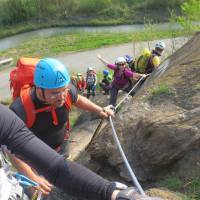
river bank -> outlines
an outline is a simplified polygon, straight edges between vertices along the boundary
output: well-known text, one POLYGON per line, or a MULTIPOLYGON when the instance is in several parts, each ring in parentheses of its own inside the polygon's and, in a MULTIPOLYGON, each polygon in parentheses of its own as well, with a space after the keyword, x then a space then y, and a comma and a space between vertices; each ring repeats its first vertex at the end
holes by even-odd
MULTIPOLYGON (((68 35, 66 34, 84 33, 91 34, 91 33, 95 34, 106 33, 118 33, 127 34, 125 33, 131 34, 140 32, 143 34, 142 32, 147 31, 148 27, 143 24, 134 24, 132 25, 119 25, 99 26, 76 26, 62 27, 45 28, 32 31, 29 31, 24 33, 20 33, 16 35, 12 36, 8 36, 4 38, 0 39, 0 51, 2 51, 16 46, 26 41, 33 39, 37 37, 39 38, 42 37, 46 38, 47 37, 59 35, 63 34, 68 35)), ((179 30, 181 29, 180 25, 176 24, 174 24, 172 28, 170 23, 158 23, 160 24, 156 24, 152 25, 152 29, 163 31, 167 31, 171 29, 174 30, 179 30)))

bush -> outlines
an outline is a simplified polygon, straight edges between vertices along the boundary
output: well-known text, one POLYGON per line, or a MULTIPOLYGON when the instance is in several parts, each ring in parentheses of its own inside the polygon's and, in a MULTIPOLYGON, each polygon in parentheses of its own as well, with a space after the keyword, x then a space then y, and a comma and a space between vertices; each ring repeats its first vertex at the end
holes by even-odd
POLYGON ((182 27, 190 33, 193 30, 198 30, 199 26, 200 12, 200 4, 199 0, 190 0, 187 2, 183 3, 181 7, 182 13, 183 15, 179 17, 178 16, 178 21, 182 27), (197 22, 196 24, 193 22, 197 22))
POLYGON ((33 4, 33 1, 25 0, 7 0, 2 3, 2 23, 6 24, 10 24, 22 22, 26 21, 31 18, 31 17, 36 16, 36 9, 33 4))
POLYGON ((105 17, 105 16, 114 18, 117 17, 122 18, 120 17, 125 17, 129 15, 129 11, 127 7, 126 6, 122 7, 118 6, 112 6, 110 7, 105 9, 100 12, 99 11, 99 15, 101 15, 105 17))
POLYGON ((110 0, 100 0, 102 1, 96 0, 83 0, 79 2, 79 7, 77 11, 78 13, 86 15, 96 15, 96 13, 100 12, 102 10, 110 6, 111 2, 110 0))

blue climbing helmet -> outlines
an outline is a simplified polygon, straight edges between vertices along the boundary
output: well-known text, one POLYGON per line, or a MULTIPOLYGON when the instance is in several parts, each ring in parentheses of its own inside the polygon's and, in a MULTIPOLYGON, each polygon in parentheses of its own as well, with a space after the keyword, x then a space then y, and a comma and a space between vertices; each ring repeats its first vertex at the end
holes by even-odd
POLYGON ((128 64, 132 62, 133 62, 133 57, 129 55, 125 55, 123 56, 128 64))
POLYGON ((108 75, 109 73, 109 71, 107 70, 103 70, 103 75, 108 75))
POLYGON ((38 87, 46 89, 54 89, 63 87, 70 83, 70 77, 66 68, 62 63, 57 60, 53 58, 44 58, 46 59, 42 59, 37 63, 34 74, 34 84, 38 87))

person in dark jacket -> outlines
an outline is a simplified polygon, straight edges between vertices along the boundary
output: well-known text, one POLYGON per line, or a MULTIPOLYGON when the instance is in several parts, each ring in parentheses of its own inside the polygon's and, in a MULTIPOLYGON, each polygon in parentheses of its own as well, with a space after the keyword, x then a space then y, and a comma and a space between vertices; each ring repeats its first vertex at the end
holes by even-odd
POLYGON ((118 183, 109 181, 96 174, 90 170, 80 165, 73 162, 67 161, 60 155, 34 135, 25 125, 23 121, 16 116, 16 114, 0 103, 0 145, 6 145, 9 151, 13 154, 26 162, 38 172, 38 173, 43 175, 49 182, 49 183, 53 184, 68 194, 72 195, 78 198, 90 200, 154 200, 158 200, 158 198, 150 197, 138 194, 138 192, 133 188, 127 188, 127 186, 123 184, 118 183))

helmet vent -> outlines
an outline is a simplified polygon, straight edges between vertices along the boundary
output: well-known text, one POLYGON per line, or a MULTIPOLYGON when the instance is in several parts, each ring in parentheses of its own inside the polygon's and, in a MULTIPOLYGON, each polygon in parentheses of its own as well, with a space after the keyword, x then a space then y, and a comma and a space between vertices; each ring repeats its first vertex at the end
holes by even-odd
POLYGON ((57 72, 56 83, 56 85, 60 85, 61 83, 66 81, 66 80, 62 73, 61 72, 57 72))

